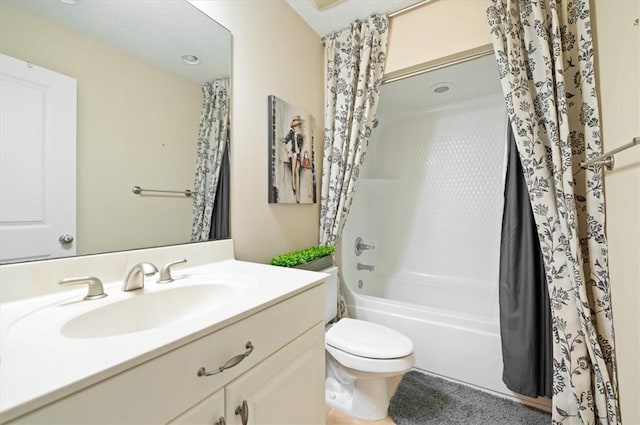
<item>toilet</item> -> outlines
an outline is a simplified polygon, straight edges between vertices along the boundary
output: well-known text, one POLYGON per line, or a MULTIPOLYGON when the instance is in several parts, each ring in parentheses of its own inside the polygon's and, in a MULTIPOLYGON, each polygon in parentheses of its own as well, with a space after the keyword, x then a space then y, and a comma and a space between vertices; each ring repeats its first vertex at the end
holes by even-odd
POLYGON ((325 323, 327 324, 325 336, 326 364, 325 399, 327 405, 359 419, 370 420, 382 419, 387 416, 390 398, 387 388, 388 378, 403 374, 414 366, 413 343, 408 337, 394 330, 374 323, 348 318, 344 318, 333 324, 328 324, 337 315, 338 267, 332 267, 321 271, 331 275, 326 281, 326 306, 325 323))

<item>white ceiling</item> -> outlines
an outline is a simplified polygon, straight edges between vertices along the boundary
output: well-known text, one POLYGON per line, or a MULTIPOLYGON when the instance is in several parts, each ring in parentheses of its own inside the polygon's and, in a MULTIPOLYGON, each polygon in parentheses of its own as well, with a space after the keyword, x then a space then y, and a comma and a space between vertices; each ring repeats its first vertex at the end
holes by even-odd
POLYGON ((61 1, 23 0, 0 0, 24 11, 72 30, 83 34, 146 62, 199 83, 230 75, 231 36, 228 31, 186 1, 166 0, 78 0, 76 5, 68 5, 61 1), (200 60, 200 65, 187 65, 181 59, 184 54, 196 55, 200 60))
POLYGON ((344 0, 336 5, 319 12, 309 0, 287 0, 288 4, 322 37, 336 31, 346 28, 354 21, 358 19, 362 20, 374 14, 388 14, 404 8, 411 5, 421 2, 423 0, 344 0))
POLYGON ((484 96, 494 95, 499 97, 503 96, 494 54, 490 54, 481 58, 472 60, 427 72, 408 78, 382 85, 377 116, 389 119, 394 119, 424 111, 442 107, 457 102, 484 96), (444 93, 434 93, 433 87, 444 82, 452 84, 452 88, 444 93))

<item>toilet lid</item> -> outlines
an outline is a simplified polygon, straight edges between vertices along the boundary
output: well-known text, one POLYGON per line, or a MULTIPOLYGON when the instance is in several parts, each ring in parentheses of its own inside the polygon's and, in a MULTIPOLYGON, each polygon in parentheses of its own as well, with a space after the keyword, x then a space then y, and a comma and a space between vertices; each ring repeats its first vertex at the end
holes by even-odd
POLYGON ((394 330, 374 323, 347 318, 343 318, 331 327, 326 333, 325 338, 326 344, 338 349, 357 356, 376 359, 383 359, 400 358, 410 355, 413 351, 413 343, 408 337, 394 330))

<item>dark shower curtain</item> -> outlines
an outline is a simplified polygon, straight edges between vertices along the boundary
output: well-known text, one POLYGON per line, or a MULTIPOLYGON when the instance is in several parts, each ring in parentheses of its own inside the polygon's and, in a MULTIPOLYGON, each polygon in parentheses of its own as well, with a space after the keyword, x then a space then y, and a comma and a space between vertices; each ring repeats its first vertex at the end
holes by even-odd
POLYGON ((209 238, 209 240, 230 239, 230 178, 230 142, 229 126, 227 126, 226 148, 225 148, 221 164, 220 173, 212 213, 212 217, 209 238))
POLYGON ((531 397, 543 396, 551 398, 553 373, 552 356, 552 330, 549 298, 542 256, 528 193, 511 125, 508 124, 509 153, 504 194, 504 210, 502 228, 499 287, 500 309, 500 321, 503 361, 503 381, 510 390, 531 397))

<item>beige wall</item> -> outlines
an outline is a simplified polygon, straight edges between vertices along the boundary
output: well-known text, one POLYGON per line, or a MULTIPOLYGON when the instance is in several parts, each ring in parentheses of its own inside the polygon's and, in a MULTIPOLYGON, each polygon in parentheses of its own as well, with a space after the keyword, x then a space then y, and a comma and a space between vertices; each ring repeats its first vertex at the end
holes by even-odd
POLYGON ((159 70, 94 41, 0 3, 0 52, 70 76, 77 80, 78 119, 77 130, 77 253, 91 253, 186 242, 190 240, 192 201, 186 198, 139 197, 131 192, 132 186, 185 189, 192 187, 201 96, 199 85, 159 70))
MULTIPOLYGON (((636 425, 640 423, 640 276, 640 147, 616 156, 616 169, 606 174, 607 231, 610 250, 609 256, 619 372, 619 380, 622 414, 625 424, 636 425)), ((596 41, 604 150, 609 150, 631 141, 632 137, 640 135, 640 29, 633 21, 640 16, 640 2, 634 1, 595 0, 596 41)), ((438 64, 480 49, 491 41, 485 15, 485 1, 448 1, 442 0, 429 3, 392 19, 386 77, 407 73, 426 64, 438 64)))
MULTIPOLYGON (((640 205, 640 146, 615 155, 615 169, 605 173, 605 188, 607 215, 607 228, 614 322, 616 335, 619 383, 623 424, 640 424, 640 205)), ((610 150, 627 143, 635 136, 640 136, 640 26, 634 24, 634 20, 640 18, 640 2, 630 0, 624 1, 598 0, 594 2, 597 69, 599 85, 603 145, 605 150, 610 150)))
MULTIPOLYGON (((308 112, 316 118, 316 170, 321 166, 320 160, 322 144, 324 68, 323 50, 320 38, 284 1, 247 1, 230 2, 193 1, 194 4, 231 31, 233 51, 232 68, 232 90, 231 133, 232 141, 231 164, 231 225, 237 259, 261 262, 286 251, 305 248, 317 244, 319 223, 319 204, 268 204, 268 149, 267 96, 272 94, 308 112)), ((318 183, 322 176, 318 173, 318 183)))
POLYGON ((487 29, 485 14, 486 1, 474 0, 434 0, 409 11, 391 18, 388 57, 385 70, 385 80, 399 74, 405 74, 413 69, 434 65, 476 52, 492 50, 490 34, 487 29))

